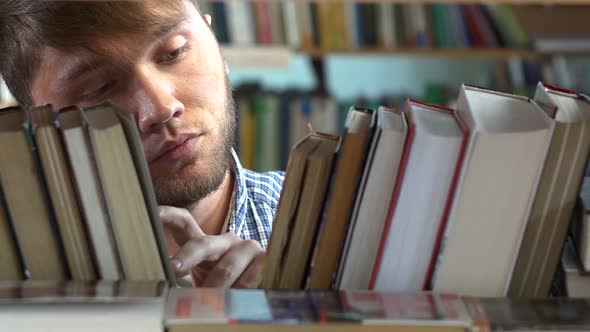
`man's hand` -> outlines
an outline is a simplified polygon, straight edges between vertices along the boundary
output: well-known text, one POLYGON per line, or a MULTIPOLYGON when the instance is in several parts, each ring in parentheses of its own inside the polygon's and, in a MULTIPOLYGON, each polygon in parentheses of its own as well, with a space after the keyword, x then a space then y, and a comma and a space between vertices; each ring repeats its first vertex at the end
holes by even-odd
POLYGON ((177 276, 181 277, 190 274, 195 287, 223 287, 256 288, 260 281, 265 253, 259 242, 252 240, 244 240, 232 233, 227 233, 220 235, 206 235, 201 229, 197 223, 187 210, 173 207, 161 206, 159 210, 160 218, 166 230, 175 242, 179 249, 173 258, 172 263, 177 276))

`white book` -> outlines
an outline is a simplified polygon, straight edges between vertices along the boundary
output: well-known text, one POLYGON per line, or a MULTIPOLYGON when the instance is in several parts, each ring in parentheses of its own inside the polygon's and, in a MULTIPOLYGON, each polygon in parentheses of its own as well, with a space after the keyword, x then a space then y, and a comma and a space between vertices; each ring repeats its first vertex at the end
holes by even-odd
POLYGON ((382 232, 385 226, 390 203, 402 157, 408 129, 404 113, 380 107, 377 112, 377 126, 370 148, 353 212, 336 282, 339 289, 368 289, 372 271, 376 261, 382 232))
POLYGON ((390 226, 383 235, 380 261, 373 273, 375 280, 373 288, 380 291, 397 291, 401 292, 421 291, 430 277, 433 252, 438 252, 438 240, 446 223, 448 206, 453 196, 456 170, 460 167, 466 138, 465 129, 451 110, 411 101, 406 104, 405 110, 412 132, 412 143, 407 145, 405 155, 406 163, 403 177, 398 178, 401 186, 389 220, 390 226))
POLYGON ((98 176, 90 143, 83 126, 83 120, 80 111, 73 109, 66 112, 61 112, 58 117, 64 139, 64 147, 68 154, 72 171, 73 183, 76 188, 84 218, 90 245, 94 256, 97 269, 102 280, 117 280, 122 278, 121 271, 111 224, 101 186, 98 180, 98 176))
POLYGON ((470 132, 464 163, 434 276, 433 289, 437 292, 447 292, 470 296, 506 296, 515 262, 554 128, 552 121, 535 102, 527 98, 463 85, 457 105, 457 113, 465 123, 470 132))
POLYGON ((379 7, 378 12, 380 21, 378 25, 380 30, 379 35, 380 44, 386 48, 394 48, 396 43, 396 39, 394 19, 394 8, 393 4, 388 2, 378 3, 379 7))
POLYGON ((424 5, 419 3, 408 3, 408 7, 410 22, 411 29, 409 29, 411 34, 411 40, 415 43, 417 47, 425 47, 429 45, 427 30, 426 14, 424 5))

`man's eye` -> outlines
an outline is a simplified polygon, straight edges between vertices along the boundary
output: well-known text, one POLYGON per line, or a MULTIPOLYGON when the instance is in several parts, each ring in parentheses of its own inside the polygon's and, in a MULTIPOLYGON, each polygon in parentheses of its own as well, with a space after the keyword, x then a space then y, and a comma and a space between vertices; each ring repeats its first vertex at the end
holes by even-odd
POLYGON ((157 63, 173 63, 179 60, 185 55, 189 48, 190 47, 186 44, 176 49, 157 59, 157 63))
POLYGON ((96 98, 98 98, 104 95, 109 92, 110 89, 114 86, 115 82, 115 81, 111 80, 102 85, 98 88, 90 92, 83 95, 82 99, 86 100, 90 100, 96 98))
POLYGON ((173 60, 177 58, 181 55, 181 49, 179 48, 169 53, 167 58, 169 59, 167 60, 173 60))

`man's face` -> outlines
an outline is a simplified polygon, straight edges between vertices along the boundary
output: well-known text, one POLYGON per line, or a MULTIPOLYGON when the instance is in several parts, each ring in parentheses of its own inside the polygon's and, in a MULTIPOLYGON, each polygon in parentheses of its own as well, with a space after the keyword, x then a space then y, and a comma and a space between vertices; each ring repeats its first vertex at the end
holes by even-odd
POLYGON ((84 107, 107 101, 135 115, 159 203, 164 205, 187 206, 196 202, 219 187, 228 169, 234 126, 234 112, 224 63, 221 57, 219 47, 207 23, 192 5, 187 5, 187 18, 157 37, 150 34, 139 34, 114 36, 98 41, 100 52, 93 52, 84 49, 64 51, 46 47, 42 53, 42 62, 32 84, 32 96, 35 104, 52 103, 56 109, 72 105, 84 107))

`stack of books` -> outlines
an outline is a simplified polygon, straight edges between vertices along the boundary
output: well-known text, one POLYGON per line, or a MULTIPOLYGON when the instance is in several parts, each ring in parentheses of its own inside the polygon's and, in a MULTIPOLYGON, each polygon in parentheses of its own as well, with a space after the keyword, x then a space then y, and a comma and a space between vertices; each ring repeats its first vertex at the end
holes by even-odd
POLYGON ((26 110, 18 106, 0 110, 0 189, 0 250, 2 254, 0 261, 0 280, 17 280, 22 279, 45 280, 174 280, 170 269, 161 225, 158 218, 156 201, 136 124, 131 114, 119 110, 108 103, 87 109, 69 108, 56 112, 48 105, 26 110))
POLYGON ((539 83, 534 99, 463 85, 455 110, 408 99, 403 110, 350 108, 342 139, 314 131, 294 147, 290 155, 284 187, 274 223, 262 285, 267 288, 346 289, 370 289, 408 292, 428 290, 474 296, 547 297, 558 264, 590 151, 590 104, 585 96, 539 83))

